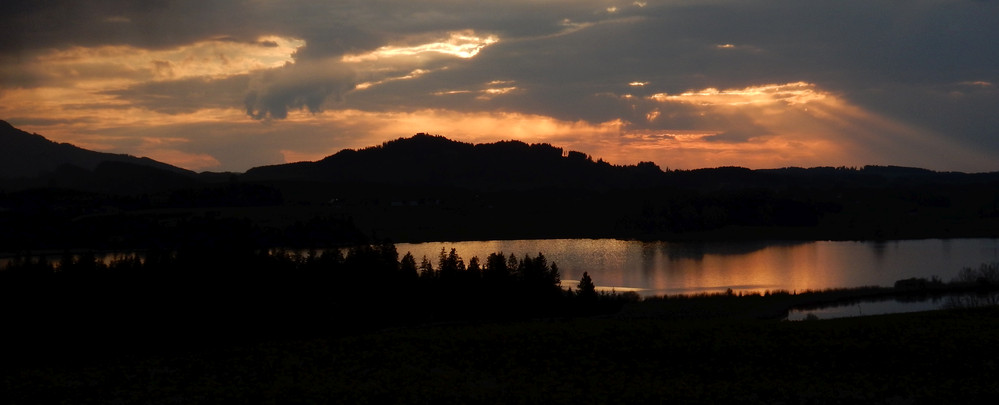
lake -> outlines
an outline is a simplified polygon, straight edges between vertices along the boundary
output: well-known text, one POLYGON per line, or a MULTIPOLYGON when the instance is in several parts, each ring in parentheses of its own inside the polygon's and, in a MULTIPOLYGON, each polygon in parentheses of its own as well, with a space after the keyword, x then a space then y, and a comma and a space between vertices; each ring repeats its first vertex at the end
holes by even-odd
POLYGON ((454 248, 466 262, 475 255, 482 261, 492 252, 516 255, 519 259, 528 254, 532 257, 540 252, 560 267, 564 286, 575 286, 583 272, 588 272, 597 285, 605 290, 635 291, 644 296, 718 292, 728 290, 751 292, 778 290, 797 291, 866 286, 892 286, 896 280, 914 277, 938 277, 945 282, 953 279, 963 267, 978 267, 981 263, 999 262, 999 239, 937 239, 889 241, 735 242, 648 242, 604 239, 558 239, 554 240, 469 241, 396 244, 400 256, 410 251, 418 261, 425 255, 436 264, 440 250, 454 248))
MULTIPOLYGON (((466 263, 475 255, 483 262, 490 253, 499 252, 520 257, 541 253, 560 267, 564 287, 575 287, 583 272, 587 272, 601 290, 634 291, 644 296, 721 292, 731 288, 735 292, 762 292, 768 290, 798 291, 867 286, 892 286, 896 280, 914 277, 938 277, 945 282, 953 279, 962 268, 999 261, 999 239, 978 238, 974 239, 938 239, 883 241, 821 241, 791 242, 769 241, 719 242, 648 242, 605 239, 568 239, 439 242, 396 245, 400 256, 410 251, 418 261, 425 255, 436 265, 440 250, 455 248, 466 263)), ((0 269, 10 259, 0 258, 0 269)), ((59 256, 54 254, 48 260, 59 261, 59 256)))

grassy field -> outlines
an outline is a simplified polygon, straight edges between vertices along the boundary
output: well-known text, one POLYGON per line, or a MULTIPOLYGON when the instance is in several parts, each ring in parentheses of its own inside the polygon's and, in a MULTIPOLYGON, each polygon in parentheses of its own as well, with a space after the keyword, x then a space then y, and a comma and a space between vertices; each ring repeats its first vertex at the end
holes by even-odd
POLYGON ((11 404, 64 403, 380 403, 709 403, 982 403, 999 397, 999 308, 983 308, 817 321, 789 322, 720 318, 711 320, 659 319, 616 316, 478 323, 435 324, 294 338, 248 339, 232 342, 216 341, 205 346, 174 346, 23 363, 2 368, 0 402, 11 404))

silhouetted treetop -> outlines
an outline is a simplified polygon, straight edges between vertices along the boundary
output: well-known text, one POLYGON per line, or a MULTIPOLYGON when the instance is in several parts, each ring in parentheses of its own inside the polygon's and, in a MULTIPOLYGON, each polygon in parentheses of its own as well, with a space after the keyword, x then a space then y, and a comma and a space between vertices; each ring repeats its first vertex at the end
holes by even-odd
POLYGON ((588 274, 588 272, 584 272, 579 282, 577 289, 577 293, 580 297, 591 298, 596 298, 596 293, 595 286, 591 278, 588 274))

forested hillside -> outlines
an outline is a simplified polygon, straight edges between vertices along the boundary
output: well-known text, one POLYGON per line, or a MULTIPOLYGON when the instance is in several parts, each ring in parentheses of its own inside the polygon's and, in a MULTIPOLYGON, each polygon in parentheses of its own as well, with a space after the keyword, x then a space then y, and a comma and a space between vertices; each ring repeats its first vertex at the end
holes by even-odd
POLYGON ((343 150, 322 160, 254 168, 245 173, 190 173, 128 160, 106 160, 89 167, 64 164, 33 177, 16 177, 13 170, 0 174, 0 226, 10 231, 0 237, 4 252, 41 249, 127 249, 183 246, 193 240, 214 244, 247 243, 257 247, 280 246, 316 247, 341 246, 388 239, 398 242, 414 241, 543 238, 701 239, 881 239, 999 236, 999 173, 956 173, 887 166, 754 169, 731 167, 690 170, 665 170, 649 161, 635 165, 613 165, 598 158, 548 145, 508 141, 485 144, 464 143, 433 135, 419 134, 359 150, 343 150))

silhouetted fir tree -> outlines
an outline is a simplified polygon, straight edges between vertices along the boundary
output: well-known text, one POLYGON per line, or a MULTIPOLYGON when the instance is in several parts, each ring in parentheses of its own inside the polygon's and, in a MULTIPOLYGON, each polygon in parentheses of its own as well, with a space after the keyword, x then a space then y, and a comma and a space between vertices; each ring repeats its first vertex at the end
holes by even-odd
POLYGON ((496 253, 492 253, 487 256, 485 268, 483 271, 483 278, 487 283, 494 284, 504 282, 509 279, 511 275, 507 259, 501 251, 496 253))
POLYGON ((507 262, 507 267, 512 275, 516 277, 520 277, 517 273, 519 270, 520 265, 515 255, 511 253, 508 257, 507 262))
POLYGON ((361 245, 350 248, 344 262, 344 273, 343 277, 353 285, 364 287, 379 284, 390 286, 394 285, 398 279, 399 270, 398 255, 394 246, 390 244, 383 244, 379 245, 361 245))
POLYGON ((460 273, 464 272, 466 269, 463 259, 457 254, 456 249, 452 248, 449 253, 444 254, 446 249, 442 248, 440 254, 438 264, 438 270, 440 279, 450 281, 456 280, 460 273))
POLYGON ((415 258, 411 253, 412 252, 407 252, 402 258, 400 262, 400 272, 402 276, 408 279, 416 279, 419 275, 419 270, 415 258))
POLYGON ((393 273, 397 273, 399 264, 399 257, 398 252, 394 244, 388 241, 385 241, 377 246, 378 258, 379 265, 393 273))
POLYGON ((594 283, 591 278, 588 274, 588 272, 584 272, 581 278, 577 288, 577 296, 584 299, 595 299, 597 296, 594 283))
POLYGON ((307 268, 317 261, 319 257, 319 253, 315 248, 311 248, 307 250, 307 251, 303 259, 303 265, 307 268))
POLYGON ((427 280, 436 279, 436 272, 431 261, 425 256, 423 256, 419 268, 419 275, 420 279, 427 280))
POLYGON ((466 270, 470 277, 474 279, 477 279, 481 278, 482 271, 478 256, 473 256, 469 261, 468 265, 466 270))
POLYGON ((341 250, 336 248, 332 248, 324 250, 316 261, 316 265, 322 270, 329 272, 337 272, 344 262, 344 256, 341 250))
POLYGON ((54 266, 42 255, 35 261, 29 252, 23 255, 19 253, 6 264, 0 271, 0 276, 4 277, 10 283, 34 281, 48 278, 54 272, 54 266))
POLYGON ((525 256, 518 263, 516 274, 518 280, 526 284, 533 284, 541 278, 534 261, 530 256, 525 254, 525 256))
POLYGON ((556 265, 553 269, 548 263, 547 258, 540 252, 534 259, 527 255, 520 261, 518 267, 517 278, 522 284, 522 288, 525 288, 528 295, 536 297, 542 297, 552 295, 559 291, 560 276, 556 265))
POLYGON ((143 264, 140 257, 133 255, 117 255, 112 258, 110 263, 108 264, 109 270, 117 275, 134 277, 143 271, 143 264))

